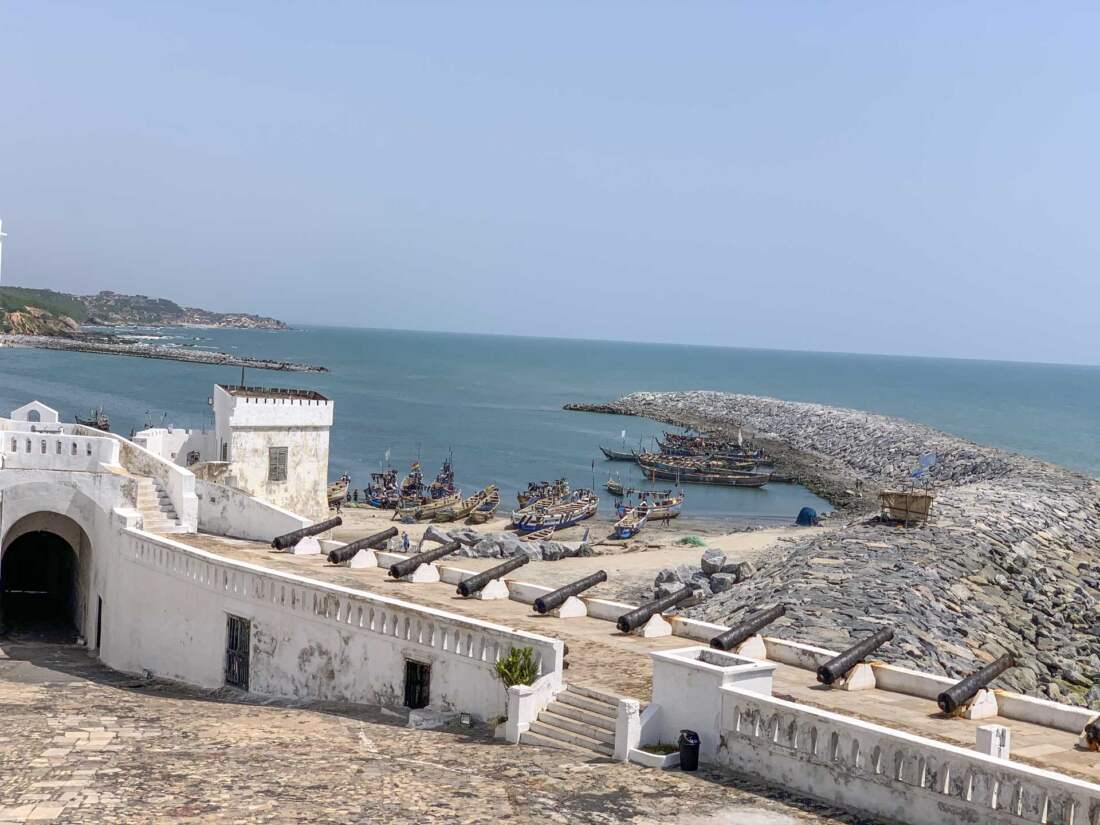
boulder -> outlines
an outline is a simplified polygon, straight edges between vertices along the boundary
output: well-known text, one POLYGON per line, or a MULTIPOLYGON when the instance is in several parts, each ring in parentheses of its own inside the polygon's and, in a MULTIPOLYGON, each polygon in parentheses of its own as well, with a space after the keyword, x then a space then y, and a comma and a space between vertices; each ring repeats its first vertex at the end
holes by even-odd
POLYGON ((709 548, 703 552, 700 562, 700 566, 703 573, 709 575, 722 572, 723 568, 726 563, 726 555, 721 550, 709 548))
POLYGON ((745 581, 753 577, 756 573, 755 568, 751 562, 745 561, 737 564, 734 571, 735 578, 737 583, 745 581))
POLYGON ((709 577, 709 585, 712 593, 722 593, 732 588, 738 581, 736 575, 731 573, 721 573, 716 573, 709 577))

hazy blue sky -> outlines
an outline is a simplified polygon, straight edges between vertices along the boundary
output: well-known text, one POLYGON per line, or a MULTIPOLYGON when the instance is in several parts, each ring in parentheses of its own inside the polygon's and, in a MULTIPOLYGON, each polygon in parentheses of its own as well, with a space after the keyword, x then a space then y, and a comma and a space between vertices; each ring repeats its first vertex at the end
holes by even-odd
POLYGON ((1095 301, 1100 247, 1100 4, 987 2, 523 3, 109 3, 0 0, 0 213, 6 232, 4 281, 76 291, 140 291, 211 309, 260 311, 296 322, 818 349, 1100 363, 1095 301))

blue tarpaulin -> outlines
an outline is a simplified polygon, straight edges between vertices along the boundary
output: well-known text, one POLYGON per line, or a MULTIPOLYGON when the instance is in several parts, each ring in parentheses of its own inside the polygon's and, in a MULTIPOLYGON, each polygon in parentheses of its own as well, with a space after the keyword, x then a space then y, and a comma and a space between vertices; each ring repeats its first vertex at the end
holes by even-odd
POLYGON ((798 514, 796 520, 796 524, 800 526, 814 526, 818 524, 819 520, 816 510, 810 507, 803 507, 798 514))

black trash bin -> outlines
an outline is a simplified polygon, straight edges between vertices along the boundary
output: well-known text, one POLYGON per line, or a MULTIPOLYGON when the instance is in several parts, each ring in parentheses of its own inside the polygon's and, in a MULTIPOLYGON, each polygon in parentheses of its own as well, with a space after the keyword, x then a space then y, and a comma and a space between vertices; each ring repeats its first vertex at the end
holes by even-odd
POLYGON ((686 730, 681 730, 678 742, 680 758, 680 769, 683 771, 697 771, 699 759, 700 741, 699 736, 695 731, 686 730))

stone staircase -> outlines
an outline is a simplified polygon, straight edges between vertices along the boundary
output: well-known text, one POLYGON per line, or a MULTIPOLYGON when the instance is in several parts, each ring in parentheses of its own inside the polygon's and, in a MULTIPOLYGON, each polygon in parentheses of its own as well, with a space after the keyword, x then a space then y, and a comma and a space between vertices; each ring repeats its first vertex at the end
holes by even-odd
POLYGON ((581 750, 608 756, 613 755, 618 707, 618 697, 578 685, 568 685, 538 716, 527 731, 521 734, 519 743, 539 746, 581 750))
POLYGON ((143 529, 149 532, 164 534, 187 532, 178 518, 170 499, 157 480, 152 478, 137 476, 137 507, 143 518, 143 529))

